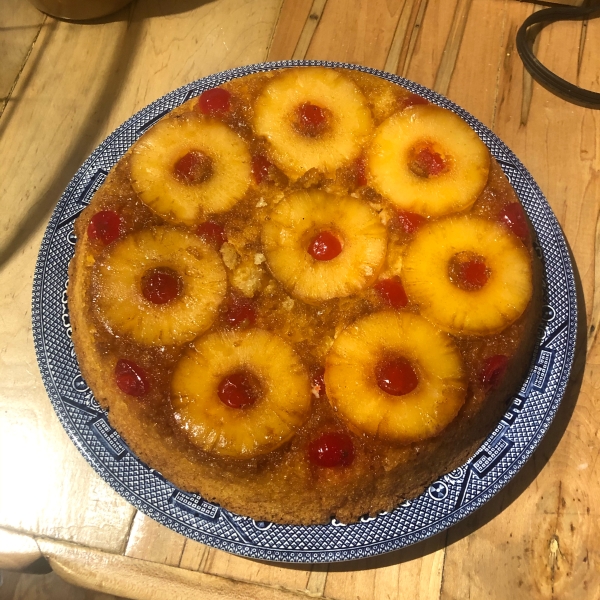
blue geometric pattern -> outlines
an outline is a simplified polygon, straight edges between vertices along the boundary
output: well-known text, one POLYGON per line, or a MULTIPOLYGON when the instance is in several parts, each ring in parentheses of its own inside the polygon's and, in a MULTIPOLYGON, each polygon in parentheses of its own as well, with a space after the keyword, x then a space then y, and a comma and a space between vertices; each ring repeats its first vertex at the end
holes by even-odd
POLYGON ((534 451, 555 415, 567 384, 574 354, 577 325, 576 292, 572 266, 560 226, 535 181, 510 150, 493 133, 464 110, 433 91, 399 77, 359 66, 317 61, 285 61, 238 68, 204 78, 172 92, 141 110, 109 136, 84 163, 64 192, 52 216, 42 242, 35 271, 32 304, 33 332, 39 367, 50 399, 64 428, 87 461, 120 494, 141 511, 175 531, 216 548, 261 560, 299 562, 330 562, 363 558, 391 551, 425 539, 463 519, 496 494, 512 478, 534 451), (81 376, 73 348, 66 301, 67 269, 74 250, 73 222, 92 197, 112 167, 145 130, 174 107, 212 87, 253 72, 306 65, 347 68, 367 72, 400 85, 460 115, 477 132, 502 167, 521 200, 537 232, 545 273, 545 298, 544 321, 539 333, 539 343, 526 380, 495 430, 463 466, 437 480, 423 494, 391 511, 350 525, 337 522, 315 526, 286 526, 256 521, 232 513, 203 500, 200 496, 183 492, 137 458, 111 426, 81 376))

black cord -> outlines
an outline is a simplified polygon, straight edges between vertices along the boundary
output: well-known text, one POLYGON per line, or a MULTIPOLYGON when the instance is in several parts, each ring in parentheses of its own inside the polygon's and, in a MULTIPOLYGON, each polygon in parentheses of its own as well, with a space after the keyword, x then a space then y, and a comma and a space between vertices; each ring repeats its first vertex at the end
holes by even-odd
POLYGON ((591 108, 600 109, 600 93, 593 92, 579 87, 561 78, 545 67, 536 57, 533 52, 533 42, 539 31, 532 37, 528 35, 528 28, 535 24, 541 24, 541 28, 558 21, 577 20, 589 20, 600 16, 600 5, 585 7, 571 7, 563 6, 544 9, 534 13, 527 18, 517 32, 516 41, 517 49, 525 67, 537 82, 554 94, 572 103, 591 108))

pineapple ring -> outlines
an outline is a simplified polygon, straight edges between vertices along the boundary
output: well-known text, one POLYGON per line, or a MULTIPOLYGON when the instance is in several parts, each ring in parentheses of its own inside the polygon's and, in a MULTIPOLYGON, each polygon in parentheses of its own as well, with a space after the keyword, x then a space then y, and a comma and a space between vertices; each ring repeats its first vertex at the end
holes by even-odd
POLYGON ((195 225, 207 214, 227 211, 241 199, 249 187, 251 179, 251 157, 245 142, 223 123, 204 118, 194 112, 161 120, 145 134, 135 145, 131 157, 132 186, 144 203, 163 218, 188 225, 195 225), (201 152, 211 159, 213 168, 211 176, 201 183, 185 183, 174 176, 173 169, 178 160, 193 151, 201 152))
POLYGON ((400 209, 428 216, 436 217, 469 209, 480 194, 487 183, 490 165, 490 155, 488 149, 475 132, 460 117, 445 109, 432 105, 418 105, 393 115, 378 128, 368 154, 368 183, 400 209), (438 175, 423 178, 410 170, 411 150, 423 143, 429 143, 439 150, 446 163, 446 169, 438 175))
POLYGON ((197 236, 167 227, 154 227, 128 236, 114 243, 94 266, 92 275, 93 305, 100 320, 117 335, 129 336, 137 343, 149 346, 180 344, 190 341, 208 329, 216 318, 218 308, 225 296, 227 285, 227 276, 220 257, 216 251, 197 236), (182 290, 175 299, 165 304, 155 304, 145 298, 142 292, 142 278, 150 269, 165 268, 175 271, 181 279, 182 290))
POLYGON ((346 297, 363 289, 375 281, 384 263, 387 245, 387 231, 376 212, 363 202, 350 196, 338 196, 315 190, 295 192, 277 205, 263 227, 262 234, 263 250, 272 273, 293 296, 309 303, 313 303, 339 297, 346 297), (306 251, 311 241, 320 231, 330 231, 341 238, 342 252, 332 260, 322 261, 316 260, 306 251))
POLYGON ((519 239, 500 224, 480 218, 464 216, 446 219, 423 226, 416 234, 409 246, 404 257, 402 271, 405 289, 410 299, 419 304, 423 316, 436 323, 444 330, 459 335, 492 335, 503 330, 519 318, 526 309, 533 292, 531 259, 526 248, 519 239), (468 252, 481 256, 490 272, 489 280, 480 289, 469 291, 460 288, 451 281, 449 275, 449 265, 453 258, 461 252, 468 252))
POLYGON ((364 317, 341 332, 334 342, 326 360, 325 381, 328 397, 334 407, 349 426, 360 432, 397 443, 408 443, 423 440, 438 434, 455 418, 466 398, 467 382, 460 352, 450 337, 437 329, 420 316, 407 312, 387 311, 364 317), (379 362, 390 356, 401 356, 410 362, 417 375, 418 383, 414 390, 402 396, 392 396, 378 386, 376 372, 379 362))
POLYGON ((171 400, 176 421, 194 444, 207 452, 225 457, 248 458, 270 452, 288 441, 309 416, 311 408, 311 394, 308 374, 293 349, 278 336, 263 330, 256 330, 218 332, 197 339, 176 365, 171 384, 171 400), (224 377, 241 369, 248 369, 259 379, 263 395, 252 405, 242 408, 232 408, 220 401, 217 390, 224 377))
POLYGON ((349 78, 334 70, 322 68, 304 68, 284 72, 271 81, 255 102, 254 129, 258 135, 266 137, 269 142, 269 155, 272 161, 292 179, 297 179, 309 170, 315 168, 322 172, 331 172, 360 154, 361 146, 370 134, 373 128, 371 114, 363 94, 349 78), (305 136, 294 129, 295 110, 304 103, 310 103, 327 110, 331 117, 327 131, 316 137, 305 136))

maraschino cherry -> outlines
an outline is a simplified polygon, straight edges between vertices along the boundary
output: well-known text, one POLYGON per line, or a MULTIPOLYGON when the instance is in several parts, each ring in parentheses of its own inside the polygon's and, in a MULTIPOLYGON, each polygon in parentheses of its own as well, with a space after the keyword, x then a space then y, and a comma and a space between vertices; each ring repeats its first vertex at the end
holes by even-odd
POLYGON ((485 360, 481 373, 480 378, 483 385, 488 388, 493 388, 497 386, 506 372, 508 365, 508 357, 505 355, 494 355, 485 360))
POLYGON ((213 116, 217 116, 221 114, 225 114, 229 112, 231 108, 231 94, 223 88, 217 87, 203 92, 198 99, 197 108, 202 114, 213 116))
POLYGON ((269 174, 269 167, 271 167, 271 163, 265 156, 261 155, 255 155, 252 159, 251 170, 256 184, 260 184, 260 183, 268 178, 269 174))
POLYGON ((376 378, 378 385, 382 390, 391 395, 398 396, 405 395, 413 391, 418 386, 418 377, 409 361, 402 357, 398 357, 392 359, 386 360, 378 365, 376 371, 376 378))
POLYGON ((255 303, 250 299, 243 297, 232 295, 228 301, 225 315, 225 319, 230 326, 235 327, 239 327, 245 325, 249 326, 254 324, 257 317, 257 313, 255 303))
POLYGON ((410 93, 407 97, 401 99, 400 104, 401 110, 412 106, 419 105, 425 105, 429 104, 429 101, 423 97, 419 95, 414 93, 410 93))
POLYGON ((408 303, 408 298, 401 281, 397 276, 389 279, 383 279, 377 282, 374 287, 384 301, 394 308, 404 308, 408 303))
POLYGON ((307 251, 315 260, 322 261, 328 261, 337 257, 342 252, 342 242, 331 232, 326 230, 321 232, 316 236, 314 237, 310 243, 307 251))
POLYGON ((411 235, 417 231, 427 220, 426 217, 413 212, 398 210, 397 213, 397 220, 400 226, 407 234, 411 235))
POLYGON ((367 177, 366 168, 367 170, 366 159, 364 156, 361 156, 354 161, 354 175, 355 183, 357 187, 362 187, 366 186, 368 182, 367 177))
POLYGON ((177 179, 188 184, 198 184, 203 182, 211 177, 213 170, 212 159, 201 151, 191 151, 186 154, 177 161, 173 167, 173 171, 177 179))
POLYGON ((309 102, 306 102, 299 106, 297 110, 298 118, 297 129, 304 135, 311 137, 315 137, 323 133, 327 127, 328 123, 327 115, 326 111, 322 108, 309 102))
POLYGON ((498 220, 510 229, 513 233, 526 242, 530 240, 530 232, 525 212, 520 203, 516 202, 505 205, 498 215, 498 220))
POLYGON ((347 466, 351 465, 355 456, 354 445, 351 438, 347 433, 341 432, 327 432, 322 434, 311 442, 308 449, 308 456, 311 463, 320 467, 331 468, 347 466))
POLYGON ((239 371, 228 375, 222 379, 218 387, 217 393, 221 401, 229 407, 240 409, 250 406, 255 403, 259 396, 258 382, 252 374, 246 371, 239 371))
POLYGON ((115 377, 117 386, 125 393, 131 396, 138 397, 145 395, 149 390, 149 382, 145 370, 133 361, 125 359, 119 359, 116 364, 115 369, 115 377))
POLYGON ((109 210, 104 210, 96 213, 90 221, 87 231, 88 237, 93 240, 99 240, 106 245, 110 243, 119 237, 121 233, 121 217, 115 211, 109 210))
POLYGON ((479 259, 465 261, 460 263, 458 269, 458 274, 461 284, 465 289, 474 290, 481 289, 487 282, 489 278, 489 273, 484 261, 479 259))
POLYGON ((204 241, 214 246, 218 251, 223 244, 228 241, 227 235, 223 226, 213 221, 207 221, 202 223, 197 227, 196 232, 204 241))
POLYGON ((428 177, 440 175, 446 168, 446 162, 442 156, 431 147, 427 145, 418 149, 413 155, 409 166, 412 171, 421 177, 428 177))
POLYGON ((150 269, 142 278, 142 294, 146 299, 155 304, 165 304, 173 300, 178 297, 181 291, 181 279, 176 272, 171 269, 165 268, 150 269))

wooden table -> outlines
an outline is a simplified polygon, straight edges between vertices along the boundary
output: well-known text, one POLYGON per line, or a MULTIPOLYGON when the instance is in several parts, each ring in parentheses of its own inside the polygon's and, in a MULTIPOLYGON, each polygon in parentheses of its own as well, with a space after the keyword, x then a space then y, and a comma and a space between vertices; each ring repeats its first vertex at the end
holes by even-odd
MULTIPOLYGON (((134 598, 253 598, 275 600, 312 597, 345 599, 600 598, 600 464, 600 345, 596 339, 600 318, 600 218, 600 112, 567 104, 532 82, 515 51, 515 31, 533 9, 532 5, 505 0, 138 0, 117 14, 90 24, 72 24, 44 16, 23 0, 2 0, 0 7, 0 279, 2 298, 0 337, 0 568, 22 570, 42 556, 61 577, 86 588, 134 598), (30 310, 33 269, 44 229, 58 198, 79 166, 102 139, 138 109, 172 89, 204 75, 239 65, 290 57, 343 60, 396 72, 445 94, 494 130, 524 162, 546 195, 569 241, 580 279, 581 336, 571 384, 555 421, 536 453, 514 480, 487 505, 457 526, 415 546, 377 558, 327 566, 281 566, 239 558, 186 539, 145 517, 109 488, 85 462, 60 426, 41 383, 33 347, 30 310)), ((538 56, 561 76, 600 92, 600 19, 589 23, 562 23, 546 29, 538 40, 538 56)))

